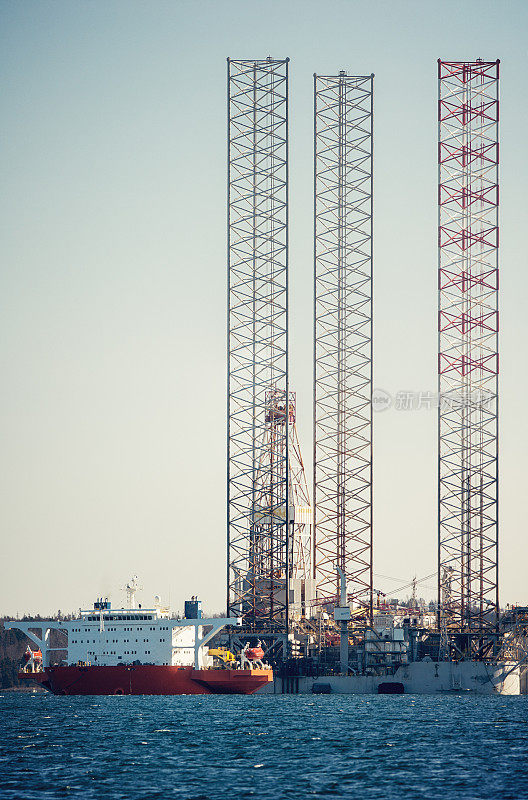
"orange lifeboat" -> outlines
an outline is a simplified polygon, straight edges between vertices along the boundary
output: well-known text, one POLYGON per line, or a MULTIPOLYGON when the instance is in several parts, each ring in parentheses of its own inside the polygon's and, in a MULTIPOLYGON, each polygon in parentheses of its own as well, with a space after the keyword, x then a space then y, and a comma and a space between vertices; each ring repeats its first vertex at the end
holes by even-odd
POLYGON ((35 662, 42 662, 42 653, 40 649, 34 651, 28 646, 25 652, 23 657, 26 664, 32 660, 35 662))
POLYGON ((262 647, 258 646, 256 647, 248 648, 243 652, 247 660, 252 661, 259 660, 263 659, 264 655, 264 651, 263 651, 262 647))
POLYGON ((22 671, 26 673, 42 672, 43 657, 40 648, 34 651, 28 646, 24 654, 23 659, 22 671))

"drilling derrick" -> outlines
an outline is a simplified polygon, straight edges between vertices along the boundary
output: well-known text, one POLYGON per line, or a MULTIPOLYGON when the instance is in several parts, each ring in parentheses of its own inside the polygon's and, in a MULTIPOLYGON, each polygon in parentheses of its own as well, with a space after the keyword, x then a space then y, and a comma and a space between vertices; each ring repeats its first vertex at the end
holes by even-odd
POLYGON ((228 60, 228 510, 228 615, 242 617, 246 628, 284 635, 288 629, 289 532, 288 528, 289 488, 289 413, 277 417, 278 406, 287 407, 288 389, 288 60, 228 60))
POLYGON ((498 620, 498 322, 498 178, 499 62, 446 62, 438 60, 439 99, 438 104, 439 143, 438 239, 439 249, 438 371, 439 393, 439 627, 449 633, 463 634, 464 647, 476 657, 487 654, 498 620))
POLYGON ((366 619, 372 618, 373 591, 372 580, 372 121, 373 75, 353 77, 343 72, 336 76, 314 76, 315 248, 314 260, 315 304, 314 359, 314 455, 315 565, 318 597, 336 600, 340 591, 337 567, 344 573, 349 600, 364 610, 366 619))
POLYGON ((284 392, 272 389, 266 392, 265 425, 259 449, 259 458, 255 481, 255 505, 253 509, 250 542, 249 570, 245 579, 246 588, 252 592, 254 604, 250 610, 257 629, 266 630, 265 621, 274 616, 285 615, 292 603, 304 610, 306 600, 310 599, 313 592, 311 584, 312 566, 312 512, 296 428, 296 397, 294 392, 289 392, 288 403, 284 392), (283 563, 274 532, 274 514, 286 518, 286 506, 277 507, 276 488, 283 481, 286 459, 283 450, 288 447, 288 542, 287 565, 283 563), (288 439, 283 433, 288 427, 288 439))

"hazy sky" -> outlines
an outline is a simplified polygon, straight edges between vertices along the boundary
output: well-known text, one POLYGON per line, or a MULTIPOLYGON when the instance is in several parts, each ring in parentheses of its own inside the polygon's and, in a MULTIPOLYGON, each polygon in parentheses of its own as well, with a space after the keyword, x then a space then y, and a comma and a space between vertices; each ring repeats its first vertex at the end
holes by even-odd
MULTIPOLYGON (((300 438, 309 470, 311 437, 312 167, 312 73, 375 74, 375 385, 386 392, 436 390, 436 141, 437 59, 501 59, 501 601, 528 602, 526 524, 528 279, 526 251, 527 11, 527 2, 428 2, 331 0, 159 2, 102 1, 0 2, 1 119, 0 282, 1 444, 0 448, 1 538, 0 613, 68 611, 89 604, 102 592, 122 603, 121 588, 134 571, 141 577, 144 603, 160 592, 177 610, 189 594, 200 594, 208 611, 222 610, 225 603, 225 336, 226 58, 291 58, 291 387, 298 392, 300 438)), ((403 411, 392 408, 375 416, 375 586, 390 593, 413 577, 430 575, 436 567, 436 415, 433 410, 403 411)), ((434 579, 422 583, 421 595, 434 596, 434 579)))

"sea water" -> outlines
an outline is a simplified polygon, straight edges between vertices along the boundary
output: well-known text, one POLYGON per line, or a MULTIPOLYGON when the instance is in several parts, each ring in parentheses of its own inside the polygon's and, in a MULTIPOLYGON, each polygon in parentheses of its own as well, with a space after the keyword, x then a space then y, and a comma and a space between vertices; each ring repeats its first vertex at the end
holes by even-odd
POLYGON ((75 697, 0 692, 0 800, 45 800, 49 798, 118 799, 184 798, 188 800, 236 800, 255 797, 264 800, 319 797, 391 800, 425 798, 448 800, 520 800, 528 798, 528 696, 331 696, 325 695, 273 696, 75 697))

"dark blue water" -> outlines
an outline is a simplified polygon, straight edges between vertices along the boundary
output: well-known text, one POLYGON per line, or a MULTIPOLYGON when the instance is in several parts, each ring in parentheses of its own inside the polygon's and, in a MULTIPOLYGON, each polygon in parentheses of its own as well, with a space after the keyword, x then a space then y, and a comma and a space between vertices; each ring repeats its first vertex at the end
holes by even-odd
POLYGON ((0 799, 96 798, 138 800, 154 798, 184 798, 188 800, 237 800, 253 796, 262 800, 319 797, 393 800, 397 798, 440 798, 444 800, 522 800, 528 798, 528 697, 404 696, 288 696, 238 697, 215 696, 75 698, 6 693, 0 699, 0 799))

